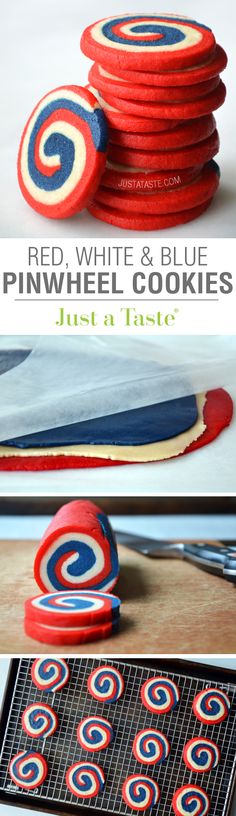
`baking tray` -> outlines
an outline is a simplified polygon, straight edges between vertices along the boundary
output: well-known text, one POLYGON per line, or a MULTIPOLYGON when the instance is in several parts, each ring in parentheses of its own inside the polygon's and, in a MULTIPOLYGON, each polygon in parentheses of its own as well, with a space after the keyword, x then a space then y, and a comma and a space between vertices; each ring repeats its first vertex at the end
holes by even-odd
POLYGON ((44 694, 33 685, 30 673, 32 657, 12 661, 5 693, 0 728, 1 761, 0 766, 0 802, 22 806, 52 814, 94 813, 111 816, 129 816, 132 812, 122 800, 121 791, 123 781, 129 774, 143 772, 157 780, 161 790, 161 798, 159 804, 154 810, 162 816, 173 816, 171 802, 175 790, 184 784, 192 783, 204 788, 211 798, 210 816, 228 816, 234 790, 236 773, 236 673, 225 670, 179 660, 164 660, 72 658, 67 660, 71 673, 70 681, 63 689, 55 694, 44 694), (9 776, 8 769, 10 758, 19 751, 31 749, 42 753, 48 761, 49 773, 43 785, 35 791, 24 791, 14 785, 9 776), (66 787, 65 778, 66 769, 74 762, 83 759, 92 761, 93 757, 104 769, 106 780, 104 791, 94 800, 77 799, 66 787), (169 714, 157 717, 143 707, 140 697, 140 689, 145 680, 157 672, 174 680, 182 691, 179 705, 169 714), (200 689, 216 685, 229 694, 232 704, 229 717, 217 726, 203 727, 192 713, 192 701, 200 689), (131 748, 137 731, 148 726, 160 727, 171 743, 170 757, 161 766, 143 766, 135 760, 131 748), (186 768, 182 759, 183 748, 188 739, 202 733, 216 741, 221 750, 221 760, 217 769, 207 774, 195 774, 186 768), (102 705, 94 700, 87 690, 87 679, 93 669, 104 664, 118 667, 125 680, 125 693, 116 704, 102 705), (105 716, 114 724, 115 740, 106 750, 94 755, 81 749, 76 739, 76 727, 83 717, 98 714, 105 716), (43 700, 49 702, 58 714, 60 726, 52 737, 44 741, 32 739, 23 732, 21 725, 21 713, 29 703, 43 700))

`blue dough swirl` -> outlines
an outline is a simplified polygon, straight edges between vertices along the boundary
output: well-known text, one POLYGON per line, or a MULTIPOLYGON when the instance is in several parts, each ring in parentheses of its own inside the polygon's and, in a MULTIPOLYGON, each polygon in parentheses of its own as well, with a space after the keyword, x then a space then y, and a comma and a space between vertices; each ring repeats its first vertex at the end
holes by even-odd
POLYGON ((194 395, 184 397, 171 400, 106 416, 40 432, 25 435, 2 442, 1 444, 11 447, 12 446, 23 449, 34 447, 38 448, 85 444, 130 445, 143 445, 168 439, 176 436, 187 430, 195 424, 198 414, 196 399, 194 395))

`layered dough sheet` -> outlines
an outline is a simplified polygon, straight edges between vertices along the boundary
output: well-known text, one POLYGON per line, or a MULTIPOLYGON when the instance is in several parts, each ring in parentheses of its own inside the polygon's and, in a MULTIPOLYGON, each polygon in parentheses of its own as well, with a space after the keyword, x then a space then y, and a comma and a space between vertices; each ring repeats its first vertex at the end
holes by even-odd
MULTIPOLYGON (((0 458, 13 458, 22 459, 30 457, 54 457, 61 456, 70 457, 75 456, 79 457, 108 459, 121 462, 140 463, 160 461, 180 455, 205 432, 206 426, 204 419, 204 408, 206 401, 206 393, 196 395, 198 414, 197 419, 193 426, 186 431, 176 436, 169 439, 142 445, 129 446, 125 445, 107 445, 84 444, 63 446, 42 448, 29 448, 21 449, 14 447, 0 446, 0 458)), ((153 434, 155 437, 155 429, 153 434)))

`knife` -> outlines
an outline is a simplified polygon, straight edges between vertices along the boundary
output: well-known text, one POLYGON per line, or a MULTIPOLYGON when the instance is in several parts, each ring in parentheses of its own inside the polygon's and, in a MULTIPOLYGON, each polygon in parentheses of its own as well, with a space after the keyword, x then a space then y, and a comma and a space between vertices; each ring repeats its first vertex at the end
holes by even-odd
POLYGON ((185 542, 175 542, 158 540, 124 532, 116 531, 117 540, 119 544, 152 558, 176 558, 188 561, 205 570, 236 584, 236 543, 226 542, 221 542, 224 546, 217 547, 216 545, 199 542, 193 544, 189 544, 185 542))

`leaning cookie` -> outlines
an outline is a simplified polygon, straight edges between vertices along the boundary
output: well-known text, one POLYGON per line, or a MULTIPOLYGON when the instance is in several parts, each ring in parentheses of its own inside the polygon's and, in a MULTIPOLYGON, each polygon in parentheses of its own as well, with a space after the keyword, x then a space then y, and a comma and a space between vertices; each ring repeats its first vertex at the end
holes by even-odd
POLYGON ((28 120, 22 136, 18 158, 18 180, 21 191, 28 204, 39 213, 49 218, 66 218, 82 210, 91 199, 96 189, 105 165, 108 142, 108 129, 105 116, 97 100, 88 90, 79 86, 67 85, 55 89, 45 95, 36 106, 28 120))

